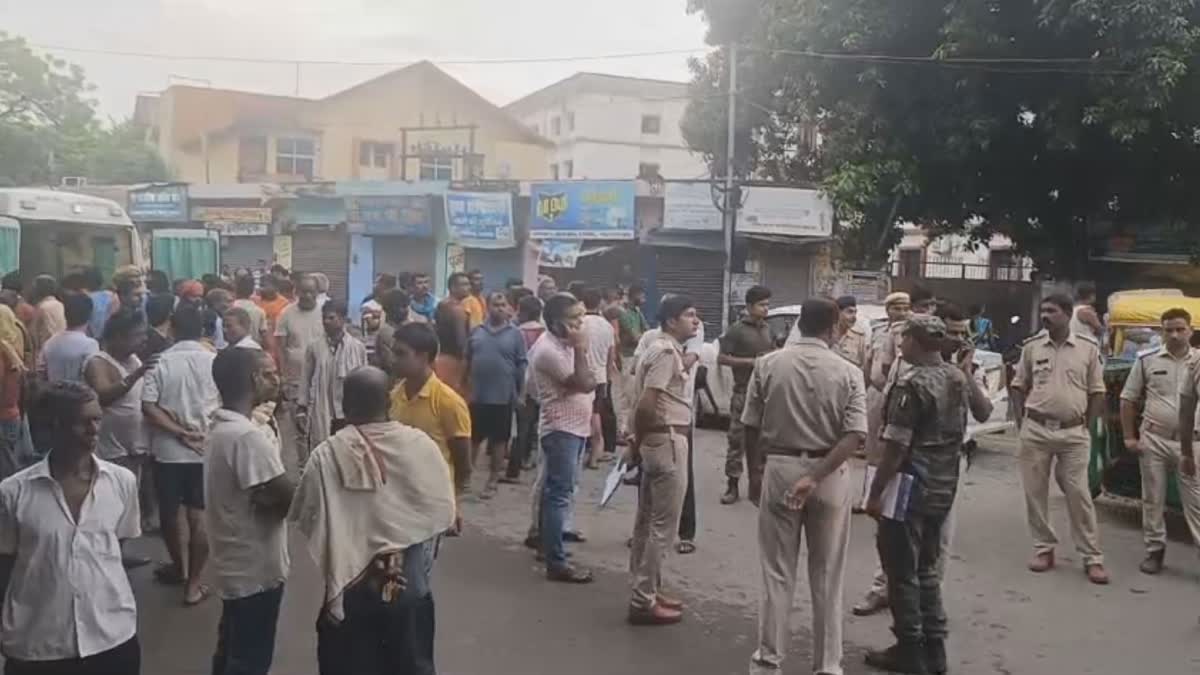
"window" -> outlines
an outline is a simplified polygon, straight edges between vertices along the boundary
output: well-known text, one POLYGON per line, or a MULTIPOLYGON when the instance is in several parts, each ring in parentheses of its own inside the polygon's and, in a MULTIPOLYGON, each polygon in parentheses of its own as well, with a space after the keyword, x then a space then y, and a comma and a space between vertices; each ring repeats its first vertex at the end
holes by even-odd
POLYGON ((278 138, 276 142, 276 172, 283 175, 302 176, 311 179, 315 173, 316 153, 316 140, 305 138, 278 138))
POLYGON ((641 122, 641 130, 643 134, 659 134, 661 130, 661 117, 657 115, 643 115, 641 122))
POLYGON ((562 167, 563 177, 568 179, 573 178, 573 160, 568 160, 563 162, 562 167))
POLYGON ((394 153, 394 145, 389 143, 367 142, 360 143, 359 162, 361 167, 387 168, 394 153))
POLYGON ((453 159, 446 157, 422 157, 420 164, 420 180, 453 180, 453 159))
POLYGON ((567 128, 569 132, 573 132, 575 129, 575 112, 567 112, 567 128))
POLYGON ((659 177, 660 173, 660 165, 656 163, 649 163, 643 162, 639 164, 637 177, 644 179, 651 179, 659 177))
POLYGON ((550 170, 551 176, 553 180, 557 180, 560 178, 559 167, 557 164, 550 164, 550 170))
POLYGON ((551 121, 551 128, 553 136, 557 136, 561 135, 561 117, 554 117, 551 121))

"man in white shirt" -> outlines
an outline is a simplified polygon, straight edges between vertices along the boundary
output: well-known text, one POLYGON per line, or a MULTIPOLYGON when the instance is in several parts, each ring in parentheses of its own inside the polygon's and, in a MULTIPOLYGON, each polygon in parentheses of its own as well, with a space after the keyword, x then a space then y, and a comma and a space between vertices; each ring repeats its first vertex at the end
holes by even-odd
POLYGON ((583 293, 583 301, 586 312, 583 322, 583 331, 587 337, 588 353, 588 363, 597 384, 591 423, 592 432, 585 465, 590 469, 597 469, 597 460, 606 452, 615 452, 615 415, 613 411, 609 375, 614 366, 615 358, 616 333, 612 324, 601 315, 602 294, 599 288, 588 288, 583 293), (604 423, 611 418, 612 422, 611 434, 605 434, 604 423))
POLYGON ((137 482, 131 471, 94 457, 103 412, 94 391, 73 381, 50 384, 43 401, 53 432, 51 452, 46 459, 0 482, 0 591, 4 598, 0 639, 7 675, 65 674, 139 675, 140 663, 135 599, 121 560, 121 541, 140 536, 137 482))
POLYGON ((67 293, 63 302, 67 328, 50 338, 42 348, 37 361, 37 372, 40 378, 51 383, 62 381, 83 382, 83 366, 90 356, 100 351, 98 342, 87 334, 88 325, 93 309, 93 300, 85 293, 67 293))
POLYGON ((295 487, 286 475, 279 447, 252 419, 255 407, 278 397, 279 378, 273 359, 260 349, 236 348, 222 351, 212 363, 213 379, 221 395, 222 407, 214 413, 205 453, 205 500, 209 505, 206 513, 216 585, 223 604, 213 668, 214 675, 267 675, 271 666, 279 610, 289 566, 285 521, 295 487))
POLYGON ((200 341, 203 333, 204 310, 195 303, 181 302, 171 320, 176 343, 161 354, 159 362, 145 377, 142 399, 143 412, 151 430, 151 451, 153 455, 162 534, 172 562, 158 569, 155 575, 160 582, 172 585, 185 584, 184 603, 189 606, 202 602, 211 591, 200 582, 209 554, 204 515, 204 498, 203 453, 211 416, 219 406, 219 396, 212 378, 212 365, 215 353, 200 341), (187 537, 180 526, 180 509, 186 512, 187 537))
POLYGON ((300 467, 304 464, 310 450, 307 444, 308 420, 298 410, 306 353, 310 345, 325 339, 325 331, 322 319, 321 306, 318 302, 317 281, 311 276, 304 276, 297 285, 297 301, 286 307, 277 319, 274 337, 275 356, 283 375, 283 395, 286 417, 291 419, 282 425, 295 444, 300 467))

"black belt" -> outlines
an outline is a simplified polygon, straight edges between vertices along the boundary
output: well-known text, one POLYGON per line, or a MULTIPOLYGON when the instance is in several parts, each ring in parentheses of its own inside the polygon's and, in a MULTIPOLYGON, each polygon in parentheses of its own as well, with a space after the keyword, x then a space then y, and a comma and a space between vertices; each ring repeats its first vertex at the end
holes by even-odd
POLYGON ((827 456, 831 451, 830 449, 816 450, 807 450, 790 448, 772 447, 768 447, 764 453, 768 456, 774 455, 779 456, 821 458, 827 456))
POLYGON ((1065 422, 1029 409, 1024 412, 1026 417, 1051 430, 1063 430, 1083 426, 1087 421, 1081 418, 1071 421, 1065 422))

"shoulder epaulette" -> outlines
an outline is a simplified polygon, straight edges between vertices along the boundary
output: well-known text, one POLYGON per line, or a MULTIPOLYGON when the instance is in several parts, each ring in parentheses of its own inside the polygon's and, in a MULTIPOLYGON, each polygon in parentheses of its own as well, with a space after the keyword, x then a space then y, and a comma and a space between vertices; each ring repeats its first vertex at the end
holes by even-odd
POLYGON ((1098 347, 1099 343, 1098 339, 1093 336, 1087 334, 1081 333, 1074 333, 1073 336, 1080 338, 1098 347))
POLYGON ((1023 347, 1032 343, 1044 337, 1045 331, 1040 331, 1026 338, 1021 342, 1021 346, 1023 347))

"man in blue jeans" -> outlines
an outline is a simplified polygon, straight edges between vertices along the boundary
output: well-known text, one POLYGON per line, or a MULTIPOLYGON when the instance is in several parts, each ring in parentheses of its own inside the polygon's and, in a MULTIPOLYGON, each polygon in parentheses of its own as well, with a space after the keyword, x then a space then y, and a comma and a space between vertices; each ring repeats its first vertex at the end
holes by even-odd
POLYGON ((562 293, 549 297, 543 310, 547 333, 533 357, 531 366, 540 406, 541 442, 545 463, 545 479, 542 492, 541 529, 542 545, 547 565, 547 578, 552 581, 571 583, 590 583, 594 578, 589 570, 573 567, 567 563, 563 541, 564 525, 575 484, 577 465, 591 431, 591 419, 596 382, 588 363, 586 337, 582 330, 585 307, 573 295, 562 293))
POLYGON ((278 397, 280 379, 273 360, 264 350, 230 349, 221 352, 212 363, 213 379, 221 395, 222 407, 214 413, 205 460, 206 515, 216 586, 224 602, 212 672, 216 675, 267 675, 272 662, 277 620, 289 563, 285 519, 295 490, 284 469, 279 444, 251 420, 255 406, 278 397))

